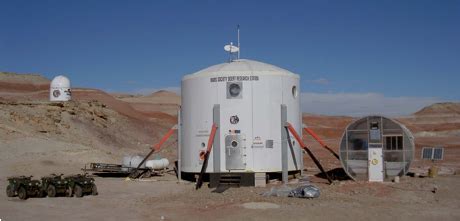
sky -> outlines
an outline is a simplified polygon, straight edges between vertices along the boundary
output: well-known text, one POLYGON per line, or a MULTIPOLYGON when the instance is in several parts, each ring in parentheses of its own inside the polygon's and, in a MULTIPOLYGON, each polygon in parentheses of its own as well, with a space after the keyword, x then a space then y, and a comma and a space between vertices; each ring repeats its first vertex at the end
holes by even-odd
POLYGON ((74 87, 98 88, 109 92, 148 93, 164 88, 179 92, 182 76, 228 60, 228 56, 223 49, 223 45, 236 41, 236 25, 241 26, 241 58, 257 60, 282 67, 301 76, 302 110, 306 112, 331 115, 364 115, 369 114, 406 115, 435 102, 460 101, 460 1, 415 0, 379 1, 206 1, 120 1, 64 0, 46 1, 0 0, 0 71, 24 73, 39 73, 51 79, 57 75, 64 74, 70 78, 74 87))

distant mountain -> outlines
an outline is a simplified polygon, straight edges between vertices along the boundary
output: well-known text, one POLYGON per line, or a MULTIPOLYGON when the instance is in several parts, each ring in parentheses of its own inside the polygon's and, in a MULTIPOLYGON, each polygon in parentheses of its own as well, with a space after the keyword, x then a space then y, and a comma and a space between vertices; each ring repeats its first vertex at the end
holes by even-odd
POLYGON ((439 114, 446 115, 460 115, 460 103, 447 102, 445 103, 437 103, 423 108, 415 113, 413 114, 417 116, 426 115, 441 115, 439 114))
POLYGON ((0 91, 17 92, 29 92, 42 90, 46 90, 49 88, 50 80, 40 75, 36 74, 20 74, 9 72, 0 72, 0 91))
POLYGON ((38 74, 21 74, 10 72, 0 72, 0 80, 1 82, 18 83, 24 84, 28 83, 33 84, 49 84, 50 80, 38 74))
POLYGON ((159 111, 171 115, 176 115, 180 104, 181 100, 180 96, 173 92, 164 90, 161 90, 148 95, 115 95, 116 98, 120 100, 128 103, 135 109, 144 113, 148 114, 152 114, 156 115, 159 111))

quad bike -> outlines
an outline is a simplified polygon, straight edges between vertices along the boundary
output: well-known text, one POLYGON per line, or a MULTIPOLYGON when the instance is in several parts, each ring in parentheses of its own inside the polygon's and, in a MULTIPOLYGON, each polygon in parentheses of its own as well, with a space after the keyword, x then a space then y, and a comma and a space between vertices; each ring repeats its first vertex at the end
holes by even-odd
POLYGON ((40 181, 38 180, 32 180, 32 176, 18 176, 16 177, 8 177, 8 184, 6 189, 6 193, 8 197, 14 197, 18 196, 20 200, 25 200, 31 196, 36 197, 42 197, 43 195, 41 188, 40 181))
POLYGON ((72 194, 78 197, 82 197, 85 195, 98 195, 98 193, 96 185, 93 178, 90 177, 85 174, 79 174, 75 175, 70 175, 65 177, 65 180, 68 182, 69 190, 72 190, 71 196, 72 194))
POLYGON ((62 174, 58 175, 54 174, 50 174, 52 175, 42 177, 41 180, 41 188, 44 193, 49 197, 55 197, 61 194, 63 194, 66 196, 71 196, 71 191, 68 184, 68 181, 62 177, 64 175, 62 174))

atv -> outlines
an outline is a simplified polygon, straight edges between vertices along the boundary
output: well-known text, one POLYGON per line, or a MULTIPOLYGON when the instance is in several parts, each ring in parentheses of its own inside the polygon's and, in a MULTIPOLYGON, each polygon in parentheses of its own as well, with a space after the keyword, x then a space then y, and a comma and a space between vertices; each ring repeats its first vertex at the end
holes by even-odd
POLYGON ((31 196, 39 197, 43 196, 42 194, 40 182, 39 180, 32 180, 32 176, 18 176, 16 177, 9 177, 7 178, 9 183, 6 189, 6 193, 8 197, 13 197, 18 196, 21 200, 25 200, 31 196))
POLYGON ((75 175, 70 175, 65 177, 65 179, 68 183, 70 191, 71 190, 73 190, 73 194, 77 197, 82 197, 85 195, 90 195, 88 194, 94 195, 98 195, 97 187, 96 186, 94 182, 94 179, 90 177, 85 174, 79 174, 75 175))
POLYGON ((59 194, 63 194, 70 197, 71 195, 71 191, 68 185, 68 181, 67 180, 62 178, 62 174, 58 175, 54 174, 50 174, 52 175, 42 177, 41 180, 42 185, 41 186, 43 192, 49 197, 55 197, 59 195, 59 194))

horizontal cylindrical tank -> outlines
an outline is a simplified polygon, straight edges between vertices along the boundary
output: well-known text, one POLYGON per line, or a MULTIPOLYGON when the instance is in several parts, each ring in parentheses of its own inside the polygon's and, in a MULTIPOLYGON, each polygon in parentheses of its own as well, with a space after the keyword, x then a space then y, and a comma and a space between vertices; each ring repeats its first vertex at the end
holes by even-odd
MULTIPOLYGON (((251 60, 242 59, 213 66, 183 77, 181 89, 182 99, 180 118, 181 172, 196 173, 200 172, 203 161, 203 156, 211 130, 212 124, 216 123, 218 127, 206 172, 210 173, 231 172, 280 172, 282 168, 282 146, 288 144, 286 138, 282 139, 282 135, 285 131, 284 121, 291 123, 300 135, 301 133, 300 90, 299 75, 275 66, 251 60)), ((296 142, 292 142, 294 147, 288 149, 288 171, 300 171, 303 167, 301 150, 296 142)))
POLYGON ((147 168, 156 169, 164 169, 168 167, 169 165, 169 160, 165 158, 161 158, 163 159, 151 160, 146 161, 146 164, 145 164, 147 168))
MULTIPOLYGON (((123 167, 137 168, 139 166, 143 159, 143 157, 139 156, 135 155, 137 156, 127 156, 123 157, 122 163, 123 167)), ((145 168, 145 163, 139 168, 145 168)))
POLYGON ((407 173, 413 159, 414 149, 415 148, 413 135, 405 126, 391 119, 381 116, 368 116, 357 120, 350 124, 346 129, 342 137, 340 148, 340 160, 345 171, 351 178, 356 180, 377 181, 391 180, 397 176, 401 176, 407 173))
POLYGON ((50 86, 50 93, 49 98, 50 96, 50 101, 67 101, 71 100, 71 90, 70 81, 67 77, 60 75, 58 76, 57 76, 51 81, 50 86))

